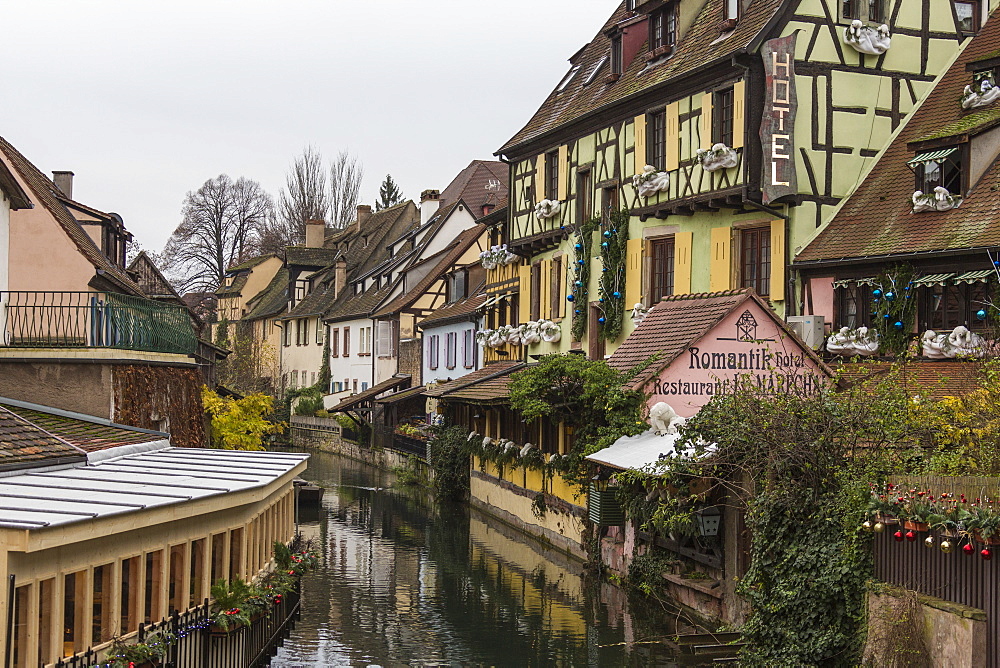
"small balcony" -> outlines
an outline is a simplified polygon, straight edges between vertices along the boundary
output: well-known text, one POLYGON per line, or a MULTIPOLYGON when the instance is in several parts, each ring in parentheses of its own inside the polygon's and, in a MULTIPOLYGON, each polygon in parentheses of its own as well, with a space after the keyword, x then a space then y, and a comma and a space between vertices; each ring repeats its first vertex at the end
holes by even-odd
POLYGON ((86 292, 0 291, 0 348, 69 349, 100 348, 190 355, 196 351, 197 342, 187 309, 139 297, 113 293, 86 292))

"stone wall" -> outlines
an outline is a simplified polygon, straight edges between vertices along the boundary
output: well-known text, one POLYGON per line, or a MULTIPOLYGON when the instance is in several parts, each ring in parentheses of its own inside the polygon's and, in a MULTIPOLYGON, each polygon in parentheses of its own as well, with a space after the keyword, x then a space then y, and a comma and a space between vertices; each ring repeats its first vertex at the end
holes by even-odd
MULTIPOLYGON (((407 465, 409 455, 386 449, 376 449, 364 446, 342 438, 339 432, 306 424, 304 420, 293 417, 289 432, 292 445, 306 449, 337 454, 387 470, 407 465)), ((309 421, 319 421, 321 418, 313 418, 309 421)))
POLYGON ((414 339, 404 340, 399 343, 398 373, 411 375, 411 387, 415 387, 422 384, 421 376, 422 372, 422 339, 414 339))
POLYGON ((880 592, 868 594, 868 636, 865 649, 865 658, 873 665, 917 665, 910 662, 899 663, 917 657, 924 658, 925 665, 955 668, 984 668, 987 664, 987 625, 985 611, 900 589, 886 586, 880 592))

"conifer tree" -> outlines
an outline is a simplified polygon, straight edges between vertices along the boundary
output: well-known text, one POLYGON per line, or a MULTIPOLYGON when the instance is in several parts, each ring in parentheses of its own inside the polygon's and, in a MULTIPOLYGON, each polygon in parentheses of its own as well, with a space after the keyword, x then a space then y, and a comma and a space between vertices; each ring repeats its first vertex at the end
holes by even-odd
POLYGON ((380 199, 374 203, 377 211, 390 207, 402 201, 404 196, 398 186, 392 178, 390 174, 387 174, 379 190, 380 199))

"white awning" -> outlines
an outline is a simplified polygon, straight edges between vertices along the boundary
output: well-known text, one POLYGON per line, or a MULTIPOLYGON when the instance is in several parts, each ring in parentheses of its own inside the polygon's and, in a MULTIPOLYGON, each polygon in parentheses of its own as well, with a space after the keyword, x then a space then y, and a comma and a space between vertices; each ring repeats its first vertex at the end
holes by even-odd
POLYGON ((930 162, 938 162, 958 151, 958 147, 949 147, 951 148, 939 149, 932 151, 928 151, 917 154, 914 158, 908 161, 907 164, 913 166, 930 162))
POLYGON ((980 282, 988 282, 990 278, 997 275, 996 269, 984 269, 974 271, 966 272, 954 278, 954 284, 960 284, 965 283, 970 284, 980 282))
POLYGON ((919 277, 912 280, 913 287, 930 287, 934 286, 945 285, 949 279, 956 275, 954 272, 944 273, 932 274, 919 277))

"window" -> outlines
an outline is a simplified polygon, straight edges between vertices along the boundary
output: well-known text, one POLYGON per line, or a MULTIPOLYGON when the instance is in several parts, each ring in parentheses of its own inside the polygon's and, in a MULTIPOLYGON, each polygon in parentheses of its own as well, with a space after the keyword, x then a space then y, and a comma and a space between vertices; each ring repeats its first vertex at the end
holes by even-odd
POLYGON ((291 322, 287 321, 281 325, 282 331, 282 342, 284 347, 289 347, 291 344, 291 322))
POLYGON ((740 234, 741 240, 741 253, 740 257, 741 269, 741 286, 752 288, 761 296, 769 295, 770 279, 770 227, 761 228, 742 230, 740 234))
POLYGON ((959 194, 963 192, 962 164, 962 151, 960 147, 929 152, 928 157, 933 155, 935 159, 930 159, 918 162, 919 156, 910 163, 917 162, 914 166, 915 180, 915 189, 920 190, 925 193, 931 193, 937 187, 943 187, 953 194, 959 194))
POLYGON ((572 67, 557 87, 556 92, 563 92, 574 78, 579 71, 581 66, 577 65, 572 67))
POLYGON ((852 283, 843 287, 839 287, 836 292, 837 327, 847 327, 853 329, 862 326, 867 326, 870 322, 871 287, 858 285, 852 283))
POLYGON ((446 368, 453 369, 457 366, 457 332, 451 332, 446 335, 446 368))
POLYGON ((299 371, 295 370, 291 372, 290 381, 290 387, 295 390, 298 386, 298 372, 299 371))
POLYGON ((979 14, 979 2, 975 0, 968 1, 956 0, 954 3, 955 14, 959 28, 962 32, 973 33, 977 31, 980 25, 979 14))
POLYGON ((612 186, 602 189, 602 207, 601 220, 602 224, 606 225, 610 223, 610 215, 618 210, 619 206, 619 193, 617 187, 612 186))
POLYGON ((583 85, 585 86, 591 84, 597 77, 600 72, 607 63, 608 61, 608 56, 603 56, 595 65, 584 81, 583 85))
POLYGON ((871 23, 877 23, 882 24, 885 20, 885 13, 884 8, 885 0, 841 0, 841 20, 850 21, 857 19, 871 23))
POLYGON ((377 325, 377 333, 378 339, 377 344, 377 353, 379 357, 392 357, 395 352, 395 333, 394 321, 379 321, 377 325))
POLYGON ((729 147, 733 146, 734 120, 734 89, 730 87, 714 93, 713 126, 713 143, 722 143, 729 147))
POLYGON ((646 160, 646 164, 653 166, 658 171, 664 171, 666 167, 666 156, 665 152, 666 144, 666 118, 665 109, 651 114, 648 116, 649 131, 647 135, 646 160))
POLYGON ((558 196, 559 166, 558 151, 553 151, 546 154, 545 164, 546 174, 546 197, 551 200, 556 200, 558 196))
POLYGON ((343 327, 343 356, 347 358, 350 354, 350 327, 343 327))
POLYGON ((428 343, 427 351, 428 367, 433 370, 437 369, 439 365, 439 335, 430 335, 427 339, 428 343))
POLYGON ((649 23, 649 49, 655 53, 668 53, 670 48, 674 46, 676 40, 677 20, 675 2, 650 14, 649 23))
POLYGON ((739 19, 739 10, 740 0, 724 0, 724 14, 723 19, 727 21, 735 21, 739 19))
POLYGON ((295 320, 296 326, 296 346, 308 345, 309 323, 308 319, 301 318, 295 320))
POLYGON ((464 331, 463 360, 463 366, 467 369, 474 368, 476 355, 474 332, 471 328, 464 331))
POLYGON ((590 220, 593 216, 593 189, 590 169, 579 172, 577 176, 577 190, 576 197, 577 205, 576 218, 578 223, 582 224, 590 220))
POLYGON ((353 389, 353 393, 357 393, 358 391, 358 380, 354 378, 352 385, 353 389))
POLYGON ((951 330, 960 325, 975 330, 983 329, 986 323, 975 316, 976 311, 985 307, 988 300, 988 285, 982 282, 970 284, 955 284, 931 286, 924 289, 920 295, 921 317, 925 329, 932 329, 939 332, 951 330))
POLYGON ((326 327, 323 326, 321 322, 317 319, 316 330, 316 345, 324 345, 324 335, 326 327))
POLYGON ((340 328, 333 328, 330 341, 330 349, 331 357, 339 357, 340 328))
POLYGON ((623 48, 621 35, 617 34, 611 38, 610 60, 611 64, 611 75, 616 78, 621 75, 623 67, 623 48))
POLYGON ((369 387, 369 383, 367 382, 362 381, 361 386, 361 390, 364 391, 368 389, 369 387))
POLYGON ((556 257, 552 259, 550 282, 550 318, 555 318, 559 317, 563 302, 562 263, 562 257, 556 257))
POLYGON ((674 294, 674 268, 675 246, 674 237, 652 240, 651 245, 651 263, 649 288, 647 292, 651 306, 663 298, 674 294))
POLYGON ((447 298, 448 304, 467 297, 468 285, 468 274, 466 270, 458 270, 447 279, 447 298))
POLYGON ((530 316, 532 320, 538 320, 540 317, 542 276, 541 263, 538 262, 531 266, 530 281, 531 298, 530 307, 530 316))

